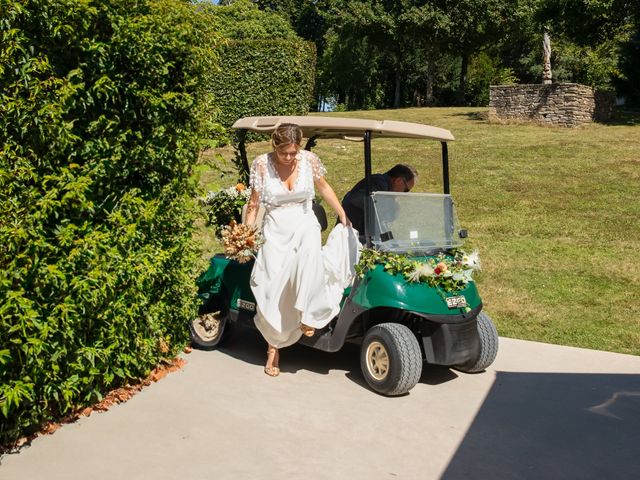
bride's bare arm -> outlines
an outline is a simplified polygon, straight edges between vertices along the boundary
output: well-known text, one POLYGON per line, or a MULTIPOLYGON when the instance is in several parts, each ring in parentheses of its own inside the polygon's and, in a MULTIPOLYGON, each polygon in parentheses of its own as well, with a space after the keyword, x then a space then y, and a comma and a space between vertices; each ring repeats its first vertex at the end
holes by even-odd
POLYGON ((337 214, 341 223, 346 226, 351 224, 334 191, 327 181, 322 177, 321 177, 314 181, 318 191, 323 198, 329 205, 337 214))
POLYGON ((252 188, 252 192, 247 204, 246 218, 245 223, 250 226, 255 226, 256 219, 259 203, 259 194, 257 190, 253 189, 252 188))

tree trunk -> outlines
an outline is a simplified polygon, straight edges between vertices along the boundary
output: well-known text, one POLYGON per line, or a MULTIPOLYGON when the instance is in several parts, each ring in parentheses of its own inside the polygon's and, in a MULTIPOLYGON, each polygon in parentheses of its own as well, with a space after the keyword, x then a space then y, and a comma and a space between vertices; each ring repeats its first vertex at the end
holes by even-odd
POLYGON ((425 106, 431 106, 435 103, 433 93, 434 81, 434 77, 433 68, 429 67, 427 71, 426 87, 425 92, 425 106))
POLYGON ((457 103, 459 105, 464 105, 465 101, 466 80, 468 69, 468 65, 469 57, 467 53, 463 53, 462 57, 462 61, 460 73, 458 89, 456 97, 457 103))
POLYGON ((399 69, 396 69, 395 86, 394 104, 393 105, 394 108, 398 108, 400 107, 400 103, 401 77, 399 69))

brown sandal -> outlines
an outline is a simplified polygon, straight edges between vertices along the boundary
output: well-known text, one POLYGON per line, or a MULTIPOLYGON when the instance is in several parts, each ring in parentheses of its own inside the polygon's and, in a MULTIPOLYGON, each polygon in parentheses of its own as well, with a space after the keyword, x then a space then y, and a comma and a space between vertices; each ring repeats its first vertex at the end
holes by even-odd
MULTIPOLYGON (((272 367, 264 366, 264 373, 272 377, 276 377, 280 374, 280 370, 278 366, 270 366, 272 367)), ((273 352, 272 364, 279 362, 279 353, 277 348, 273 347, 269 347, 267 351, 268 357, 267 361, 273 352)))
POLYGON ((315 328, 307 326, 307 325, 302 324, 301 323, 300 328, 305 336, 310 337, 312 337, 315 333, 315 328))

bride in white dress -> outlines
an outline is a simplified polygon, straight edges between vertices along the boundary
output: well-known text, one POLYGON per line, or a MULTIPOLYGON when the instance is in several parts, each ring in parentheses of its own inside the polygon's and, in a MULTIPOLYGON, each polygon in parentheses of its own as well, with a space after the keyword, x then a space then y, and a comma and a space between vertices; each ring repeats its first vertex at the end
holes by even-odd
POLYGON ((309 151, 301 150, 302 130, 295 124, 281 124, 272 135, 273 152, 258 156, 253 162, 250 174, 252 193, 248 203, 246 223, 251 226, 255 223, 258 206, 262 204, 265 208, 262 232, 265 241, 258 253, 251 276, 251 287, 256 299, 257 308, 254 322, 269 344, 265 373, 271 376, 279 375, 279 349, 297 342, 302 335, 313 336, 315 329, 325 327, 338 312, 343 289, 349 284, 360 245, 342 207, 333 190, 324 178, 326 171, 319 158, 309 151), (314 185, 327 203, 336 211, 340 222, 330 234, 325 247, 321 246, 320 226, 313 212, 314 185))

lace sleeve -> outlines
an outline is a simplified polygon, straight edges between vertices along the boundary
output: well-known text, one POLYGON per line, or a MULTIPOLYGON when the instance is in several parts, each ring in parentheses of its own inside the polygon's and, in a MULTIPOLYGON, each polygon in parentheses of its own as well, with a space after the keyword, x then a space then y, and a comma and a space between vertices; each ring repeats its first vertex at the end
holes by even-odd
POLYGON ((261 155, 256 157, 252 163, 249 180, 250 186, 253 190, 257 191, 262 201, 264 194, 265 185, 266 167, 266 155, 261 155))
POLYGON ((322 162, 317 155, 311 152, 307 152, 307 157, 311 166, 311 169, 314 182, 315 181, 326 175, 327 171, 325 167, 322 162))

